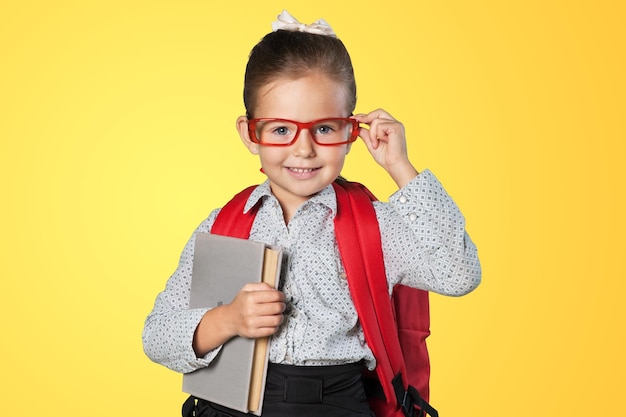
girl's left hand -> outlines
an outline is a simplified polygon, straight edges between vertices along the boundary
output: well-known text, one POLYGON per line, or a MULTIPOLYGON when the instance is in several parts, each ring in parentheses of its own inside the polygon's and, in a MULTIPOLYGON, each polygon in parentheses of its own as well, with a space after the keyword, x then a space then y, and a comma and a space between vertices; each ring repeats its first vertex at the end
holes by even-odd
POLYGON ((417 172, 410 162, 408 158, 404 126, 383 109, 379 109, 367 114, 359 114, 352 116, 360 123, 369 125, 369 129, 361 127, 359 135, 363 140, 368 150, 376 162, 384 168, 401 187, 416 176, 417 172))

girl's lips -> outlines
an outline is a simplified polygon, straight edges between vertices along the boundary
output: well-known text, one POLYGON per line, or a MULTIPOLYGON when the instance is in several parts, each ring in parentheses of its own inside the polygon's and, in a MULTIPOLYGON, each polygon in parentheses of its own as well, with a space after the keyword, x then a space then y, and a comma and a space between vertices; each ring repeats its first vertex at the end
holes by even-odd
POLYGON ((296 177, 303 179, 309 178, 315 175, 316 171, 320 169, 318 168, 304 168, 290 167, 286 167, 286 168, 290 174, 296 177))

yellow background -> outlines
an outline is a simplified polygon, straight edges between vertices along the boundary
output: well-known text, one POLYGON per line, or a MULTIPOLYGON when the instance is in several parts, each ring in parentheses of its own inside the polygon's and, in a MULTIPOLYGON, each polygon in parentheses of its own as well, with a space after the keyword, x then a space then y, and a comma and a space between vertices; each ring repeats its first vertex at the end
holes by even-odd
MULTIPOLYGON (((242 80, 247 54, 284 7, 305 23, 323 17, 330 22, 352 53, 359 91, 358 112, 384 107, 405 124, 411 157, 418 169, 431 168, 463 210, 483 264, 483 283, 477 291, 459 300, 432 295, 432 401, 444 416, 513 416, 621 415, 623 411, 624 344, 624 191, 626 88, 624 9, 621 1, 313 1, 148 1, 15 1, 0 4, 0 60, 1 286, 0 295, 2 381, 0 415, 176 416, 183 398, 180 376, 148 361, 141 349, 142 322, 177 262, 180 251, 193 229, 208 213, 245 185, 262 180, 256 160, 241 146, 234 128, 235 118, 242 113, 242 80)), ((348 158, 345 176, 365 182, 383 199, 393 191, 393 185, 358 143, 348 158)))

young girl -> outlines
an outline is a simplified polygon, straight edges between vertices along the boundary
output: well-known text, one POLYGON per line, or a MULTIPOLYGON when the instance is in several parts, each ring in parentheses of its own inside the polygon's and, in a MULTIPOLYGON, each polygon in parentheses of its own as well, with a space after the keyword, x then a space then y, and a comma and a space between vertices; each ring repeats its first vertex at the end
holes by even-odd
MULTIPOLYGON (((336 243, 333 221, 337 205, 332 183, 340 175, 346 155, 357 136, 361 137, 372 157, 398 185, 398 191, 386 202, 374 202, 379 224, 389 291, 398 283, 451 296, 465 295, 477 287, 482 276, 475 246, 467 235, 463 215, 429 170, 418 173, 408 158, 403 125, 382 109, 353 115, 356 103, 356 87, 350 58, 343 44, 323 20, 304 26, 284 12, 273 25, 274 31, 265 36, 252 50, 246 70, 244 88, 245 115, 237 119, 236 126, 243 143, 251 153, 258 156, 267 180, 256 188, 250 197, 247 208, 261 201, 249 239, 283 247, 286 258, 280 290, 275 290, 262 283, 247 284, 229 304, 210 309, 188 309, 195 233, 209 232, 219 210, 214 210, 198 227, 184 249, 178 267, 157 299, 146 321, 143 336, 144 350, 152 360, 178 372, 186 373, 209 365, 224 343, 234 337, 257 338, 272 335, 263 416, 371 416, 360 376, 364 366, 374 369, 375 360, 365 340, 349 291, 336 243), (314 404, 285 398, 283 375, 297 375, 324 379, 324 401, 314 404), (330 380, 339 382, 329 388, 330 380)), ((212 415, 228 411, 202 401, 198 405, 212 415)))

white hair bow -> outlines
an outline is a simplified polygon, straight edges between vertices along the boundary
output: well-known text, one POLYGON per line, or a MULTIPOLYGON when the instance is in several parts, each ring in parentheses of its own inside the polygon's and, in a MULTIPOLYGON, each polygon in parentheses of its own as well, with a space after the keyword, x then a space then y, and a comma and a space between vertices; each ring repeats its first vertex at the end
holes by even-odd
POLYGON ((336 34, 330 26, 324 19, 320 19, 308 25, 301 23, 292 16, 284 9, 283 11, 278 17, 276 21, 272 23, 272 29, 274 32, 278 30, 298 31, 329 36, 336 38, 336 34))

